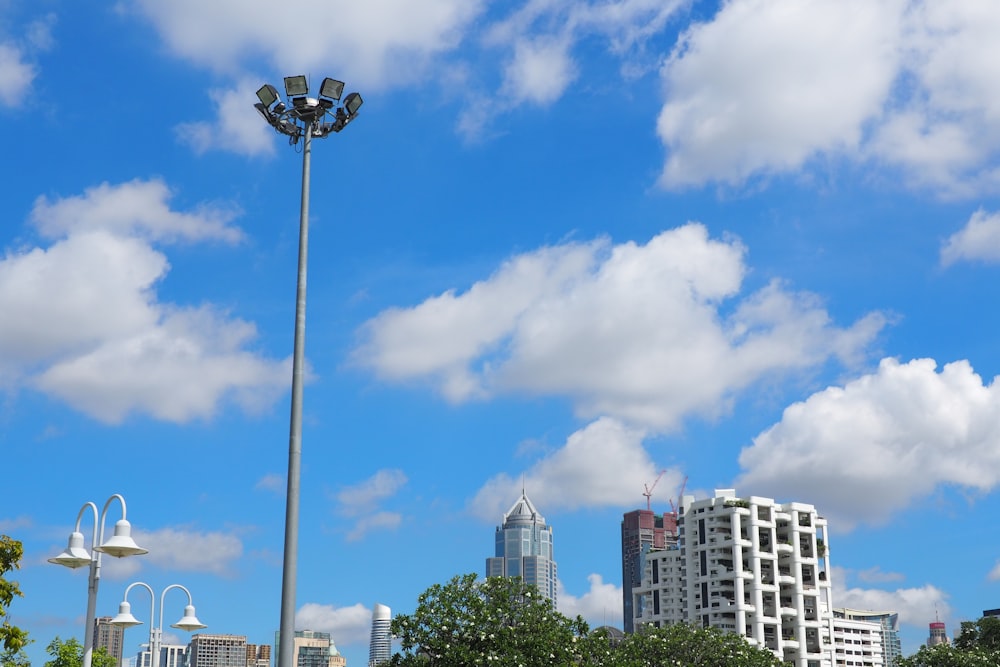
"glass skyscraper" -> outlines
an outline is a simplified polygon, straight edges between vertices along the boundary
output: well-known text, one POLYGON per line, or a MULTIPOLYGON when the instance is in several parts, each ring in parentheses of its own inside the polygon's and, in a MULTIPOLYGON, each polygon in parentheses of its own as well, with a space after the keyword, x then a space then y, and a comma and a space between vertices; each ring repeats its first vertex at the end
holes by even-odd
POLYGON ((502 526, 497 527, 495 535, 495 556, 486 559, 486 576, 500 576, 521 577, 525 583, 537 586, 541 594, 552 600, 554 606, 557 601, 557 568, 553 553, 552 527, 546 525, 545 521, 523 491, 521 497, 505 514, 502 526))
POLYGON ((371 634, 370 639, 369 667, 375 667, 389 661, 391 657, 391 635, 390 631, 391 619, 391 611, 388 606, 376 603, 373 609, 371 634))

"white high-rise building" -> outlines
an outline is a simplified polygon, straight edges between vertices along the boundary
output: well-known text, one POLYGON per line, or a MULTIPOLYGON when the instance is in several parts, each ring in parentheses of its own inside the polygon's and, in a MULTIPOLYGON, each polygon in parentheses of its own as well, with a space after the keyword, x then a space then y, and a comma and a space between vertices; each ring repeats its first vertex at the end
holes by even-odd
POLYGON ((742 635, 753 644, 770 649, 777 657, 797 667, 832 667, 833 653, 831 587, 827 573, 829 569, 827 523, 811 505, 799 503, 780 504, 763 497, 738 498, 734 489, 716 490, 713 498, 697 501, 691 496, 683 496, 678 512, 678 547, 647 553, 641 585, 633 589, 634 625, 667 625, 680 622, 695 623, 742 635))
POLYGON ((861 610, 846 608, 834 608, 833 612, 835 620, 835 642, 837 642, 836 631, 836 619, 840 618, 873 622, 878 624, 880 629, 880 639, 882 650, 882 664, 886 667, 893 667, 902 656, 901 641, 899 634, 899 613, 892 611, 861 610))
POLYGON ((858 620, 835 615, 832 622, 834 641, 834 666, 839 667, 894 667, 895 663, 885 664, 884 659, 882 624, 876 621, 858 620))
POLYGON ((391 636, 390 632, 391 618, 391 609, 385 605, 376 603, 373 610, 371 635, 370 640, 369 667, 374 667, 388 661, 391 656, 391 636))

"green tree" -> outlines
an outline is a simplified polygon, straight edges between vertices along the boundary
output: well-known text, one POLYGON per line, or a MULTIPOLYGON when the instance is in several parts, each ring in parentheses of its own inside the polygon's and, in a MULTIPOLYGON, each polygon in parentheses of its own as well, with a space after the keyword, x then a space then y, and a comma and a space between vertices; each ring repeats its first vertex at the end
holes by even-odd
POLYGON ((995 651, 1000 650, 1000 618, 992 616, 984 616, 975 622, 967 621, 961 623, 961 629, 959 635, 955 639, 955 647, 961 650, 969 650, 977 648, 995 651))
MULTIPOLYGON (((74 638, 63 641, 57 636, 47 645, 46 652, 53 658, 45 663, 43 667, 81 667, 83 660, 83 646, 74 638)), ((92 651, 92 667, 115 667, 116 661, 114 657, 110 656, 105 648, 102 647, 92 651)))
POLYGON ((1000 652, 976 647, 964 649, 944 644, 940 644, 932 647, 922 646, 916 654, 902 659, 898 662, 898 667, 997 667, 1000 663, 1000 652))
POLYGON ((5 576, 8 572, 19 569, 23 551, 22 543, 5 535, 0 535, 0 622, 0 664, 4 667, 12 667, 26 665, 27 661, 23 653, 23 649, 30 641, 25 631, 9 623, 7 619, 7 611, 15 597, 24 597, 16 581, 8 580, 5 576))
POLYGON ((489 665, 498 667, 573 666, 577 664, 577 643, 589 630, 582 618, 570 619, 557 612, 550 600, 540 595, 536 587, 524 584, 520 578, 496 577, 478 580, 474 573, 453 578, 445 585, 435 584, 419 596, 417 610, 411 615, 398 615, 392 620, 391 631, 401 642, 402 652, 392 655, 391 664, 400 667, 413 667, 430 664, 434 667, 472 667, 478 665, 489 665))
POLYGON ((704 628, 686 624, 674 624, 660 628, 649 628, 626 637, 617 648, 610 652, 610 661, 602 663, 602 667, 659 667, 663 665, 682 665, 686 667, 780 667, 784 664, 769 650, 751 644, 738 634, 724 632, 716 628, 704 628))

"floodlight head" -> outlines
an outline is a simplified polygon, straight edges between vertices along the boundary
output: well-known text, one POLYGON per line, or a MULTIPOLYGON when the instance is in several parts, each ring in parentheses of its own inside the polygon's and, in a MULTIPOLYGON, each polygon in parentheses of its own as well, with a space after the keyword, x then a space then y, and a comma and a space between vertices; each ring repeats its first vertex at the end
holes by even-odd
POLYGON ((303 75, 297 76, 285 77, 284 82, 286 93, 289 98, 306 95, 308 91, 307 77, 303 75))
POLYGON ((190 632, 207 627, 207 626, 199 621, 195 614, 195 607, 192 605, 186 605, 184 611, 184 615, 177 623, 170 625, 172 627, 184 630, 190 632))
POLYGON ((126 601, 120 602, 119 613, 110 622, 109 624, 125 628, 143 624, 130 612, 130 604, 126 601))
POLYGON ((344 99, 344 107, 348 116, 353 117, 363 104, 363 100, 360 94, 356 92, 352 92, 344 99))
POLYGON ((328 98, 335 101, 339 101, 341 97, 344 87, 344 82, 327 77, 322 81, 320 92, 320 96, 328 98))
POLYGON ((293 104, 294 108, 299 109, 304 107, 308 105, 308 98, 301 96, 292 99, 293 104))
POLYGON ((332 108, 335 103, 332 99, 320 98, 318 101, 318 105, 324 109, 328 110, 332 108))
POLYGON ((266 121, 271 122, 272 115, 265 104, 259 102, 254 104, 254 106, 266 121))
POLYGON ((83 545, 84 537, 82 533, 75 531, 70 535, 67 549, 55 557, 48 559, 48 562, 65 566, 74 569, 85 566, 90 564, 92 560, 92 554, 85 549, 83 545))
POLYGON ((265 107, 270 108, 272 104, 279 100, 278 92, 275 87, 269 84, 264 84, 256 93, 261 102, 265 107))
POLYGON ((134 555, 143 555, 149 551, 141 547, 133 540, 130 534, 131 528, 128 520, 122 519, 115 524, 114 536, 103 544, 95 548, 95 550, 117 558, 134 555))

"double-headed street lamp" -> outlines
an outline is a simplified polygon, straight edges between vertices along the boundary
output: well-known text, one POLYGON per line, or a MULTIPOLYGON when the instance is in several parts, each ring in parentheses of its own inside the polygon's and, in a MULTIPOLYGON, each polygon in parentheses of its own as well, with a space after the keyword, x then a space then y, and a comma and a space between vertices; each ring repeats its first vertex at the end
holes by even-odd
POLYGON ((149 585, 143 582, 134 582, 126 588, 117 616, 110 621, 111 625, 120 626, 124 629, 143 623, 132 615, 130 605, 127 600, 129 591, 136 586, 142 586, 148 591, 151 597, 149 649, 151 658, 150 665, 144 665, 140 667, 159 667, 159 661, 161 648, 164 600, 166 592, 174 588, 182 590, 187 594, 188 602, 182 618, 170 626, 190 632, 207 627, 197 619, 190 591, 180 584, 172 584, 163 589, 160 596, 159 616, 154 616, 155 593, 149 585), (159 618, 159 625, 155 623, 155 618, 159 618))
POLYGON ((91 667, 93 646, 96 602, 100 578, 101 560, 102 553, 118 558, 149 553, 131 538, 131 527, 126 518, 126 506, 124 498, 118 494, 114 494, 108 500, 99 514, 96 503, 88 502, 83 505, 78 514, 74 531, 70 535, 67 549, 57 556, 47 561, 74 569, 89 565, 88 599, 82 667, 91 667), (105 521, 109 507, 116 498, 120 502, 122 509, 122 518, 116 522, 113 536, 105 542, 104 537, 105 521), (94 512, 94 528, 90 552, 84 547, 84 536, 80 530, 83 517, 88 508, 94 512))
MULTIPOLYGON (((294 145, 303 139, 303 157, 299 233, 298 271, 294 335, 291 407, 283 568, 279 636, 293 639, 295 608, 300 481, 302 401, 308 246, 308 222, 311 142, 312 138, 323 138, 340 131, 355 118, 363 102, 361 95, 353 91, 341 100, 344 88, 343 82, 330 78, 323 79, 317 97, 310 97, 307 76, 284 77, 287 104, 282 100, 274 86, 266 84, 257 91, 258 102, 254 106, 276 131, 289 137, 289 144, 294 145)), ((294 641, 282 641, 279 647, 277 667, 294 667, 294 641)))

